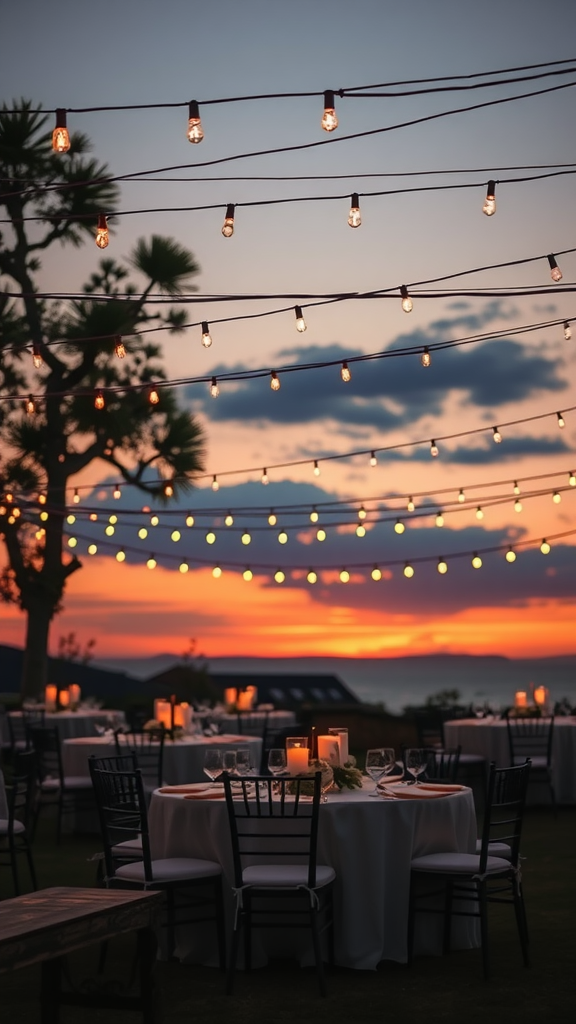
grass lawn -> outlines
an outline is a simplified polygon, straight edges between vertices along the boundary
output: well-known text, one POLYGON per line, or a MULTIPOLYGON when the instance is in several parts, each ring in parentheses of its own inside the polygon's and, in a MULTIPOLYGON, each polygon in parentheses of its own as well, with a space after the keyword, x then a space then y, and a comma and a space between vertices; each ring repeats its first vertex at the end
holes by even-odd
MULTIPOLYGON (((273 963, 248 975, 238 974, 234 997, 223 995, 223 978, 218 970, 163 961, 156 967, 165 1024, 243 1024, 303 1021, 318 1024, 359 1024, 363 1021, 396 1021, 406 1024, 445 1022, 449 1024, 542 1024, 547 1021, 563 1024, 574 1021, 574 941, 576 817, 573 808, 562 808, 556 818, 546 809, 527 810, 524 839, 524 883, 531 942, 532 969, 524 969, 511 908, 489 907, 493 976, 488 983, 483 982, 480 950, 456 952, 446 957, 417 959, 410 969, 395 963, 382 963, 377 971, 367 972, 338 969, 327 972, 328 999, 319 998, 314 971, 286 962, 273 963)), ((98 848, 98 837, 65 837, 60 847, 55 846, 53 822, 47 818, 40 826, 35 845, 35 858, 40 886, 95 884, 95 865, 88 860, 98 848)), ((0 1002, 3 1024, 31 1024, 39 1021, 39 967, 0 976, 0 1002)), ((61 1024, 117 1024, 141 1019, 137 1014, 62 1008, 61 1024)), ((110 968, 126 974, 131 949, 127 940, 121 940, 110 951, 110 968)), ((0 892, 3 899, 13 894, 8 869, 1 869, 0 892)))

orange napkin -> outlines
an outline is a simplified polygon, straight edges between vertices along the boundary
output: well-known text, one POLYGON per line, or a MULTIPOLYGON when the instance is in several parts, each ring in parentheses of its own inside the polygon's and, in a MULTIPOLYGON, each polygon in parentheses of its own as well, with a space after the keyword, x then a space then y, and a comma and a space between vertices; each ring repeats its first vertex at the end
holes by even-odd
MULTIPOLYGON (((186 794, 201 794, 210 789, 210 783, 195 783, 175 785, 168 785, 160 788, 159 792, 163 794, 183 795, 186 794)), ((223 787, 220 783, 217 788, 210 791, 223 793, 223 787)))
POLYGON ((410 786, 396 784, 382 787, 382 791, 385 796, 391 796, 398 799, 427 799, 440 798, 448 794, 444 791, 432 790, 425 790, 416 785, 410 786))
POLYGON ((430 790, 437 790, 446 793, 458 792, 463 791, 466 787, 456 784, 428 783, 418 783, 419 789, 430 790))
POLYGON ((186 800, 223 800, 225 796, 224 792, 214 791, 206 791, 202 792, 188 792, 182 797, 186 800))

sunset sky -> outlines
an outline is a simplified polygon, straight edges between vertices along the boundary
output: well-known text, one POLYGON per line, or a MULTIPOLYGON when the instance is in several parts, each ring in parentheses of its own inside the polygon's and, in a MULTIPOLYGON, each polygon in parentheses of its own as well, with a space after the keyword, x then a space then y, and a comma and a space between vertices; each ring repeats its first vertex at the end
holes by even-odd
MULTIPOLYGON (((182 384, 177 397, 204 425, 207 437, 206 473, 188 496, 160 511, 157 527, 141 511, 145 498, 125 487, 118 501, 111 496, 116 478, 98 463, 76 480, 82 507, 99 508, 97 524, 80 517, 69 530, 85 567, 69 580, 64 612, 52 624, 52 651, 61 635, 74 630, 82 642, 95 637, 97 657, 183 652, 193 636, 207 657, 329 655, 373 657, 437 652, 537 656, 576 653, 576 299, 568 289, 562 294, 423 297, 418 291, 553 289, 547 256, 576 246, 576 173, 512 182, 564 163, 576 172, 575 87, 347 140, 346 136, 575 81, 576 73, 490 88, 381 98, 335 97, 340 127, 329 136, 321 130, 322 96, 209 105, 211 98, 308 92, 491 72, 568 59, 576 31, 574 0, 437 1, 249 0, 214 0, 204 5, 182 0, 127 0, 86 5, 70 0, 5 0, 0 52, 0 93, 6 103, 23 96, 49 109, 199 101, 205 137, 200 147, 188 144, 185 108, 68 114, 68 124, 93 138, 95 156, 120 175, 159 171, 124 184, 108 255, 127 257, 137 238, 155 233, 174 237, 193 251, 202 270, 194 282, 203 303, 186 307, 189 330, 160 340, 170 380, 262 369, 261 378, 221 385, 214 400, 205 382, 182 384), (313 305, 306 295, 391 290, 387 297, 313 305), (361 194, 362 226, 354 231, 346 224, 353 191, 361 194), (489 334, 486 339, 433 351, 430 368, 421 367, 420 350, 489 334), (488 181, 498 179, 495 216, 481 214, 488 181), (221 237, 226 204, 238 204, 233 238, 221 237), (400 284, 413 285, 413 312, 401 310, 400 284), (129 214, 125 211, 212 205, 214 209, 129 214), (293 305, 305 306, 306 333, 296 333, 293 305), (200 321, 210 321, 213 344, 206 350, 200 342, 200 321), (257 206, 239 204, 299 197, 317 201, 257 206), (106 541, 103 528, 111 512, 119 516, 114 535, 106 541), (335 365, 284 373, 281 368, 321 362, 335 365), (366 509, 365 537, 355 535, 361 505, 366 509), (263 151, 313 144, 322 146, 267 155, 263 151), (270 391, 270 371, 280 374, 280 392, 270 391), (386 352, 387 357, 355 363, 359 355, 386 352), (347 384, 339 376, 345 360, 353 373, 347 384), (302 297, 239 300, 253 294, 302 297), (572 340, 564 339, 563 320, 572 320, 572 340), (420 282, 460 275, 425 288, 420 282)), ((41 288, 56 293, 76 293, 97 266, 101 253, 91 244, 53 252, 42 269, 41 288)), ((2 607, 0 642, 22 644, 25 618, 15 607, 2 607)), ((576 251, 557 256, 567 288, 576 282, 576 251)))

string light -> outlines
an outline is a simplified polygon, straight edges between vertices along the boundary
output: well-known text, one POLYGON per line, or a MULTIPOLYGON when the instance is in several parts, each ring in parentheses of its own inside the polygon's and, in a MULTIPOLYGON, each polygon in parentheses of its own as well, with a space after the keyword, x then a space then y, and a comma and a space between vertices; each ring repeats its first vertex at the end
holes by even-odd
POLYGON ((280 387, 280 381, 278 376, 276 372, 272 371, 271 372, 270 388, 274 391, 279 391, 280 387))
POLYGON ((190 528, 194 526, 195 521, 194 517, 190 514, 186 516, 185 522, 186 526, 190 528))
POLYGON ((487 216, 492 216, 496 211, 495 189, 496 185, 494 180, 489 180, 487 188, 487 192, 482 211, 487 216))
POLYGON ((352 376, 350 370, 346 361, 343 361, 341 369, 341 378, 343 382, 349 382, 352 376))
POLYGON ((246 581, 250 581, 253 579, 253 575, 252 571, 248 568, 246 568, 243 573, 243 579, 246 581))
POLYGON ((574 472, 570 471, 569 476, 569 485, 575 488, 576 484, 576 475, 574 472))
POLYGON ((376 581, 380 581, 382 578, 382 573, 379 567, 375 566, 372 570, 371 572, 371 576, 372 580, 376 581))
POLYGON ((154 514, 153 514, 150 519, 150 523, 152 527, 157 527, 159 524, 159 519, 158 515, 154 514))
POLYGON ((359 538, 363 538, 366 534, 366 528, 361 524, 359 524, 356 528, 355 532, 356 534, 359 538))
POLYGON ((559 492, 555 491, 552 496, 552 499, 555 504, 559 504, 561 501, 561 496, 559 492))
POLYGON ((224 521, 226 526, 229 527, 233 525, 234 521, 234 519, 231 513, 228 513, 226 516, 224 521))
POLYGON ((344 583, 348 583, 350 580, 350 574, 347 569, 342 569, 339 575, 340 582, 344 583))
POLYGON ((508 550, 505 554, 505 558, 508 563, 513 563, 516 559, 517 558, 516 554, 510 546, 508 550))
POLYGON ((88 554, 93 555, 97 553, 98 549, 96 544, 95 543, 91 543, 88 547, 87 552, 88 550, 88 554))
POLYGON ((314 506, 309 516, 310 522, 314 523, 318 522, 319 518, 319 514, 314 506))
POLYGON ((314 460, 313 467, 313 472, 316 477, 320 476, 320 470, 318 462, 318 460, 314 460))
POLYGON ((551 279, 555 282, 561 281, 563 276, 561 271, 553 254, 549 254, 547 257, 549 263, 551 274, 550 273, 551 279))
POLYGON ((114 486, 113 494, 113 498, 118 501, 121 497, 121 489, 119 485, 118 484, 114 486))
POLYGON ((168 482, 164 485, 163 492, 166 497, 172 497, 174 494, 174 488, 172 484, 173 483, 168 482))
POLYGON ((116 560, 121 563, 125 561, 126 557, 126 555, 123 549, 120 549, 116 554, 116 560))
POLYGON ((210 393, 212 398, 217 398, 220 393, 219 385, 218 384, 217 379, 214 375, 211 379, 210 389, 210 393))
POLYGON ((426 368, 431 365, 431 355, 429 350, 427 346, 425 346, 421 356, 421 365, 426 368))
POLYGON ((482 560, 480 556, 475 552, 473 556, 471 564, 472 564, 473 568, 478 569, 483 566, 482 565, 482 560))
POLYGON ((75 515, 71 514, 66 517, 66 521, 68 525, 73 525, 76 521, 76 519, 75 515))
POLYGON ((520 500, 517 500, 514 504, 514 511, 517 513, 521 513, 523 509, 523 508, 522 504, 520 500))
POLYGON ((186 134, 190 143, 198 144, 204 139, 204 134, 197 101, 194 100, 189 102, 189 112, 188 125, 186 134))
POLYGON ((438 573, 442 575, 446 574, 448 570, 448 566, 446 561, 442 557, 437 564, 437 569, 438 573))
POLYGON ((33 396, 30 394, 24 404, 25 410, 28 415, 34 415, 36 412, 36 405, 33 396))
POLYGON ((405 527, 404 523, 400 520, 398 519, 395 524, 394 526, 394 530, 397 534, 402 535, 405 531, 405 527))
POLYGON ((458 496, 458 502, 460 503, 464 503, 466 499, 465 496, 463 489, 460 489, 458 496))
POLYGON ((411 512, 415 510, 415 504, 413 500, 412 496, 409 496, 407 504, 407 510, 411 512))
POLYGON ((157 565, 156 559, 155 559, 154 555, 151 555, 147 561, 146 564, 148 569, 154 569, 157 565))
POLYGON ((375 451, 371 451, 370 458, 370 466, 374 468, 377 464, 377 457, 376 459, 375 451))
POLYGON ((431 440, 430 445, 430 455, 433 457, 437 457, 439 454, 439 450, 437 445, 436 444, 435 440, 431 440))
POLYGON ((405 563, 403 573, 406 578, 413 578, 415 571, 412 565, 405 563))
POLYGON ((105 531, 104 531, 106 536, 113 536, 115 532, 115 528, 114 526, 109 524, 105 527, 105 531))
POLYGON ((498 444, 502 442, 502 436, 498 428, 499 427, 494 426, 493 429, 493 439, 494 443, 498 444))
POLYGON ((98 248, 103 249, 107 247, 109 243, 109 234, 106 215, 102 214, 98 214, 97 231, 95 241, 98 248))
POLYGON ((143 527, 139 529, 138 534, 139 539, 144 540, 147 538, 148 534, 148 530, 144 527, 143 527))
POLYGON ((278 542, 283 545, 287 543, 288 541, 288 536, 287 532, 283 530, 278 535, 278 542))
POLYGON ((208 531, 205 536, 205 540, 207 544, 212 545, 215 543, 216 539, 216 535, 214 531, 208 531))
POLYGON ((484 517, 484 513, 483 509, 479 506, 478 505, 475 515, 477 520, 481 521, 484 517))
POLYGON ((80 502, 80 498, 78 489, 76 488, 74 491, 73 498, 73 502, 74 504, 78 504, 80 502))
POLYGON ((160 403, 160 398, 157 389, 153 386, 148 389, 148 400, 151 405, 156 405, 160 403))
POLYGON ((118 522, 118 516, 114 514, 113 514, 109 516, 109 522, 114 525, 118 522))
POLYGON ((296 330, 300 333, 306 332, 307 326, 303 314, 302 309, 299 305, 295 305, 296 330))
POLYGON ((213 475, 212 483, 211 486, 213 491, 218 491, 219 489, 219 483, 216 475, 213 475))
POLYGON ((221 578, 222 574, 222 570, 220 566, 215 566, 212 571, 212 574, 213 578, 217 579, 221 578))
MULTIPOLYGON (((76 547, 78 542, 76 537, 71 536, 68 540, 68 546, 72 548, 76 547)), ((15 521, 10 516, 9 521, 15 521)))
POLYGON ((275 582, 279 584, 283 583, 285 580, 285 573, 281 570, 280 569, 275 572, 274 577, 275 582))
POLYGON ((338 126, 338 120, 335 109, 334 100, 334 93, 331 89, 324 92, 324 108, 321 120, 321 126, 324 131, 331 132, 335 130, 338 126))
POLYGON ((567 341, 571 340, 572 334, 570 323, 567 320, 563 325, 564 337, 567 341))
POLYGON ((250 533, 246 530, 245 530, 242 535, 241 540, 242 544, 246 546, 250 544, 252 539, 250 533))
POLYGON ((367 513, 363 505, 361 505, 358 511, 358 516, 359 520, 365 520, 367 516, 367 513))
POLYGON ((558 426, 561 429, 565 427, 565 421, 561 412, 557 412, 557 416, 558 426))
POLYGON ((187 562, 181 562, 179 566, 179 572, 182 574, 186 574, 189 570, 189 566, 187 562))
POLYGON ((117 335, 115 338, 115 353, 118 358, 121 359, 125 358, 126 354, 126 349, 121 336, 117 335))
POLYGON ((273 511, 274 510, 271 510, 268 516, 268 520, 267 520, 269 525, 273 526, 277 524, 277 517, 273 511))
POLYGON ((517 481, 514 481, 513 488, 513 494, 515 495, 519 495, 520 493, 520 489, 518 484, 517 481))
POLYGON ((98 390, 95 397, 94 405, 97 410, 102 410, 105 406, 105 401, 104 396, 102 390, 98 390))
POLYGON ((235 208, 234 204, 227 204, 225 217, 221 231, 223 236, 227 238, 232 236, 234 232, 234 220, 235 208))
POLYGON ((43 363, 43 359, 38 347, 35 342, 33 345, 33 365, 35 369, 40 369, 43 363))
POLYGON ((358 193, 353 193, 351 196, 351 204, 348 219, 348 225, 352 228, 360 227, 362 222, 360 210, 358 193))
POLYGON ((544 538, 541 543, 540 548, 541 553, 545 555, 549 554, 551 550, 551 546, 550 545, 545 538, 544 538))
POLYGON ((307 582, 310 584, 314 584, 316 583, 318 578, 316 573, 314 570, 310 569, 307 574, 307 582))
POLYGON ((208 322, 204 321, 203 320, 201 329, 202 331, 201 340, 204 348, 209 348, 212 344, 212 340, 209 326, 208 322))
POLYGON ((413 302, 409 294, 406 286, 402 285, 400 288, 401 298, 401 305, 404 312, 409 313, 413 310, 413 302))
POLYGON ((261 482, 264 485, 268 485, 269 481, 269 479, 266 468, 262 469, 261 482))
POLYGON ((316 537, 317 541, 322 542, 326 541, 326 536, 327 536, 326 532, 323 528, 319 528, 316 533, 316 537))
POLYGON ((439 512, 435 518, 435 522, 436 526, 440 528, 444 526, 444 518, 441 512, 439 512))
POLYGON ((57 108, 56 113, 56 124, 52 134, 52 147, 53 151, 62 154, 69 151, 71 144, 69 133, 67 127, 67 122, 66 111, 61 108, 57 108))

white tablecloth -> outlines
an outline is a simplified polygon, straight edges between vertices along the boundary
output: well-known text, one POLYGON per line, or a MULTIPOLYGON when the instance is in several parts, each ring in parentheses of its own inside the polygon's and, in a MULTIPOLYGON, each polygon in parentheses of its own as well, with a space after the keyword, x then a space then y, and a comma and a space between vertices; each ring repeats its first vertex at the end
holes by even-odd
MULTIPOLYGON (((437 799, 386 800, 367 797, 373 786, 370 782, 367 790, 334 794, 320 808, 318 861, 335 867, 335 952, 337 964, 348 968, 374 969, 382 959, 407 961, 407 930, 411 857, 442 850, 468 852, 475 850, 476 826, 473 796, 469 789, 437 799)), ((227 811, 224 800, 193 800, 154 792, 149 813, 153 857, 199 857, 219 861, 224 870, 231 909, 232 861, 227 811)), ((210 962, 210 938, 206 931, 191 927, 178 930, 177 956, 195 962, 210 962)), ((441 953, 441 916, 422 915, 417 918, 415 953, 441 953)), ((455 919, 453 939, 454 948, 469 948, 479 943, 472 919, 455 919)), ((282 953, 306 954, 298 943, 307 944, 298 931, 284 931, 282 953)), ((262 947, 256 943, 257 932, 254 941, 254 961, 266 962, 262 947)), ((266 953, 270 952, 279 936, 266 934, 266 953)))
MULTIPOLYGON (((73 737, 97 736, 96 725, 115 729, 126 726, 124 711, 114 710, 92 709, 82 709, 75 712, 71 711, 65 711, 54 713, 45 713, 45 726, 57 726, 61 740, 73 737)), ((21 712, 10 712, 10 715, 21 720, 21 712)))
MULTIPOLYGON (((464 753, 482 754, 488 761, 494 761, 499 768, 510 765, 510 755, 506 721, 489 719, 466 719, 449 721, 444 724, 445 745, 450 748, 459 745, 464 753)), ((552 751, 552 776, 556 801, 561 804, 576 804, 576 717, 558 717, 554 719, 552 751)), ((550 797, 543 786, 529 786, 529 802, 548 802, 550 797)))
MULTIPOLYGON (((208 781, 203 771, 204 756, 206 749, 249 749, 254 766, 258 767, 261 753, 262 741, 260 737, 247 737, 232 735, 221 735, 214 738, 194 737, 173 741, 167 740, 164 747, 163 770, 164 780, 170 784, 179 784, 193 782, 208 781)), ((106 756, 115 754, 115 740, 107 737, 65 739, 62 748, 64 774, 77 776, 89 774, 88 759, 89 755, 106 756)))

